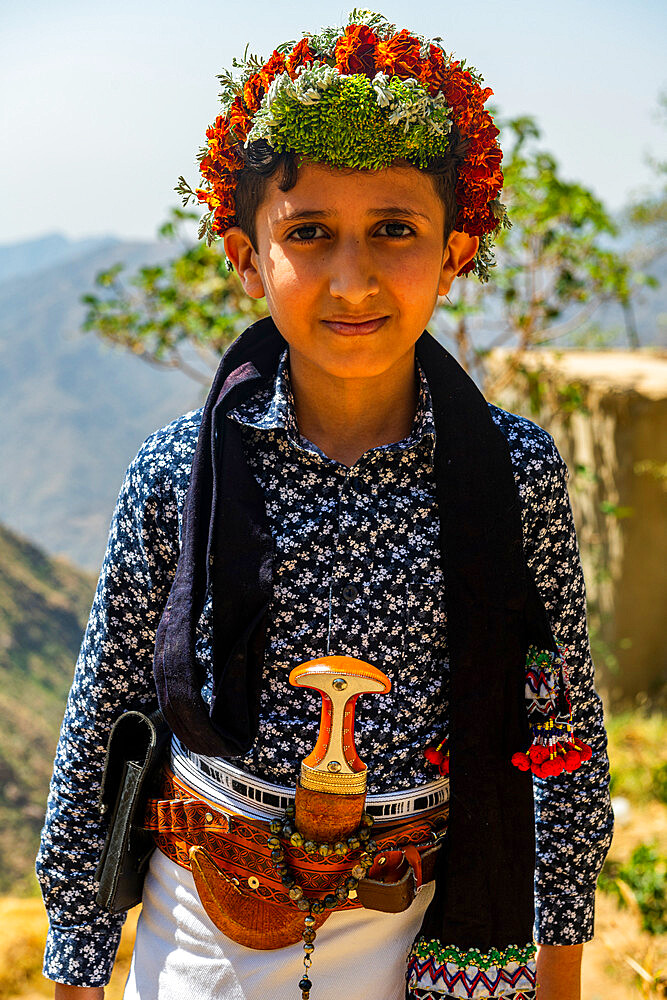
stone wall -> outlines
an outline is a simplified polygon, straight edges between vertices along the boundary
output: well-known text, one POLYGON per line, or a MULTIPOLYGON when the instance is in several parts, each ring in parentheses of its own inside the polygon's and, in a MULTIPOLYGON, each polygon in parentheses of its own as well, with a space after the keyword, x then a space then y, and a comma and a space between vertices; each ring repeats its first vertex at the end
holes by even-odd
POLYGON ((667 660, 667 356, 638 352, 570 352, 532 352, 521 357, 518 368, 508 366, 512 356, 505 352, 493 352, 488 363, 487 396, 505 408, 526 415, 550 431, 570 470, 570 493, 580 542, 589 598, 591 639, 600 685, 607 697, 616 702, 634 697, 642 691, 654 696, 665 691, 667 660), (528 386, 534 405, 528 403, 528 386))

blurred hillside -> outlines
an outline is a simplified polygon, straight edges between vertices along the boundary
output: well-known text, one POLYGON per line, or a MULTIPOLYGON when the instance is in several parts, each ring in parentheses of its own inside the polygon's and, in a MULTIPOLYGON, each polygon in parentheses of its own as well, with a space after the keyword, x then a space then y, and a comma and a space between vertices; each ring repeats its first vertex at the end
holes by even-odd
POLYGON ((45 806, 54 753, 65 701, 72 677, 74 664, 92 601, 94 582, 92 578, 62 561, 50 558, 33 545, 0 526, 0 712, 3 722, 0 732, 0 891, 25 891, 32 882, 32 873, 45 806))
POLYGON ((95 274, 122 260, 131 271, 141 264, 158 262, 168 251, 158 243, 127 243, 111 238, 73 242, 57 235, 29 242, 0 248, 0 395, 3 403, 0 442, 0 521, 31 538, 52 553, 63 555, 82 567, 95 571, 101 562, 112 508, 126 467, 145 437, 158 427, 198 404, 198 389, 182 373, 157 371, 127 354, 102 345, 95 337, 80 333, 83 312, 79 297, 92 286, 95 274))

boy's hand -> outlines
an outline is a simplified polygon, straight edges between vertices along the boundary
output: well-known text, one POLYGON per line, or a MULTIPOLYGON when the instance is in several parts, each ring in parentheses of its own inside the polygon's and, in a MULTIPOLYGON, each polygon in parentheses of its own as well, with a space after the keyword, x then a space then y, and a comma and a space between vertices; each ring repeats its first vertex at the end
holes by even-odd
POLYGON ((54 1000, 104 1000, 104 987, 79 987, 55 983, 55 989, 54 1000))
POLYGON ((581 1000, 581 989, 580 982, 583 945, 562 946, 546 945, 539 945, 537 959, 537 972, 538 994, 540 1000, 581 1000))

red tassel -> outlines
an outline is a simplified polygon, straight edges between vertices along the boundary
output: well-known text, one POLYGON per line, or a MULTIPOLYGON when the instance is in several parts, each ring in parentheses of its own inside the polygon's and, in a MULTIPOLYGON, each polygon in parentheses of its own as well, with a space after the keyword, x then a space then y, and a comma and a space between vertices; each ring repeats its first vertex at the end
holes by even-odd
POLYGON ((575 748, 580 752, 582 761, 587 761, 591 759, 593 752, 591 746, 585 743, 577 737, 573 737, 572 741, 575 748))
POLYGON ((526 752, 514 753, 510 762, 523 772, 528 770, 542 778, 559 776, 563 771, 572 772, 592 757, 592 748, 573 735, 570 692, 563 647, 558 646, 558 653, 529 647, 526 663, 526 698, 528 714, 533 736, 532 744, 526 752))
POLYGON ((445 775, 449 774, 449 752, 445 749, 447 741, 446 739, 440 742, 436 747, 429 747, 424 750, 424 756, 429 763, 437 766, 440 775, 445 775))

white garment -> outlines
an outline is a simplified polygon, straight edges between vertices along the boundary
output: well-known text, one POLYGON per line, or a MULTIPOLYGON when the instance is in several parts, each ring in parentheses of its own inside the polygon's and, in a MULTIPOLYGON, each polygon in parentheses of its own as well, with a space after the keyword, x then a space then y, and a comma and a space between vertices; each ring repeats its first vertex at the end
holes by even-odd
MULTIPOLYGON (((211 922, 199 900, 191 873, 172 862, 159 850, 154 851, 144 887, 143 902, 129 977, 123 1000, 297 1000, 300 994, 298 983, 304 973, 302 943, 271 951, 250 950, 226 938, 211 922)), ((332 914, 317 933, 311 973, 312 1000, 403 1000, 405 992, 406 959, 434 891, 434 882, 424 887, 408 910, 396 915, 361 909, 332 914)))

